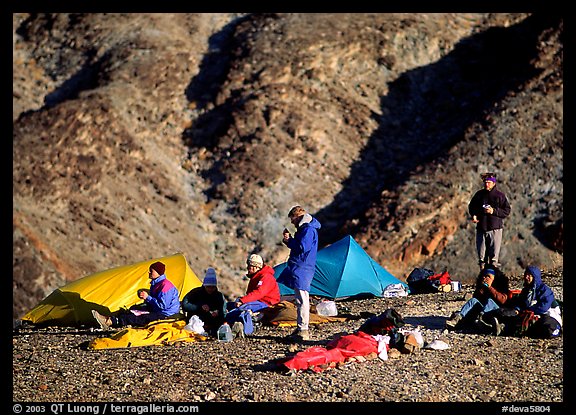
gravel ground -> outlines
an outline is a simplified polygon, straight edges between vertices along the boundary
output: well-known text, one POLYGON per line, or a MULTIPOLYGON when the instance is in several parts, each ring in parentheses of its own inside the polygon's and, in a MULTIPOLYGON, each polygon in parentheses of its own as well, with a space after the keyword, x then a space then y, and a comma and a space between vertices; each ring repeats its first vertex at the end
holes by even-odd
MULTIPOLYGON (((444 331, 444 321, 465 302, 464 294, 472 291, 472 286, 466 286, 459 292, 412 295, 401 298, 356 300, 337 303, 340 315, 350 315, 350 320, 317 325, 311 328, 311 340, 293 347, 285 338, 293 329, 262 326, 251 336, 228 343, 209 341, 166 346, 93 351, 85 349, 88 341, 105 333, 96 329, 42 329, 20 328, 13 331, 13 402, 297 402, 521 402, 563 403, 563 337, 546 340, 444 331), (419 327, 426 343, 440 338, 451 346, 448 350, 421 349, 386 361, 377 358, 361 362, 353 362, 318 373, 308 370, 290 374, 280 369, 276 361, 312 346, 323 346, 338 333, 352 333, 372 314, 379 314, 388 308, 393 308, 403 316, 408 328, 419 327)), ((562 299, 562 270, 543 274, 543 279, 553 290, 557 298, 562 299)), ((520 277, 510 280, 514 289, 521 286, 520 277)))

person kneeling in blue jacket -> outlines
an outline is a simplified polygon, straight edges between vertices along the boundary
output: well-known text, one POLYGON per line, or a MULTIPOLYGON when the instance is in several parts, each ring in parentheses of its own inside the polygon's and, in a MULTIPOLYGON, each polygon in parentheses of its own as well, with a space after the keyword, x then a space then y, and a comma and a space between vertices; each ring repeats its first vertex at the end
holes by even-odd
POLYGON ((511 298, 501 310, 495 310, 492 314, 504 324, 503 334, 518 336, 526 336, 536 338, 552 338, 561 335, 562 321, 560 303, 555 298, 551 288, 542 281, 541 271, 538 267, 531 265, 526 268, 523 275, 524 283, 520 294, 511 298))

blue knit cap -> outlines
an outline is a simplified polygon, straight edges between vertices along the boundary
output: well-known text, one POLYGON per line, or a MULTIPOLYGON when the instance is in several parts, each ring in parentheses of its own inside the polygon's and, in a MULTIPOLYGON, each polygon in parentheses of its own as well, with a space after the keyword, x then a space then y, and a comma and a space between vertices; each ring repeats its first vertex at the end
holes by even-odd
POLYGON ((493 276, 495 276, 495 270, 491 268, 486 268, 483 273, 485 275, 489 274, 493 276))
POLYGON ((217 286, 217 277, 214 268, 209 267, 206 271, 206 273, 203 282, 203 286, 217 286))

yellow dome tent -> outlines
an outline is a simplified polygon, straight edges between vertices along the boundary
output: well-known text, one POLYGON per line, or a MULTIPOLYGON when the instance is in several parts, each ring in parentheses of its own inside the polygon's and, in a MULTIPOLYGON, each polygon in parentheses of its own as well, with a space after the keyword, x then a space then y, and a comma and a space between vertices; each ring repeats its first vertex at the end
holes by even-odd
POLYGON ((199 287, 202 283, 191 269, 186 259, 181 252, 173 255, 155 259, 148 260, 95 273, 81 278, 55 290, 24 316, 21 321, 41 326, 61 326, 76 327, 85 325, 90 326, 97 326, 91 311, 95 309, 102 314, 109 315, 123 308, 127 308, 142 301, 137 295, 137 289, 142 288, 149 288, 150 282, 148 275, 149 266, 156 261, 162 261, 166 266, 166 277, 179 289, 180 301, 192 288, 199 287))

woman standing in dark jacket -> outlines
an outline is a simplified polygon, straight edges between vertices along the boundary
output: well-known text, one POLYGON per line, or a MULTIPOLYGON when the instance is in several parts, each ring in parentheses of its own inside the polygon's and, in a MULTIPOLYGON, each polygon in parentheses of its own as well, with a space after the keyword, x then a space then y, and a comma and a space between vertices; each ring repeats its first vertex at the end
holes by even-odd
POLYGON ((468 207, 469 213, 472 217, 472 221, 476 224, 476 243, 479 265, 481 270, 488 264, 499 267, 499 255, 501 246, 503 230, 503 221, 510 213, 511 207, 505 194, 496 188, 496 177, 491 173, 487 173, 482 176, 484 184, 484 188, 476 192, 470 202, 468 207))

